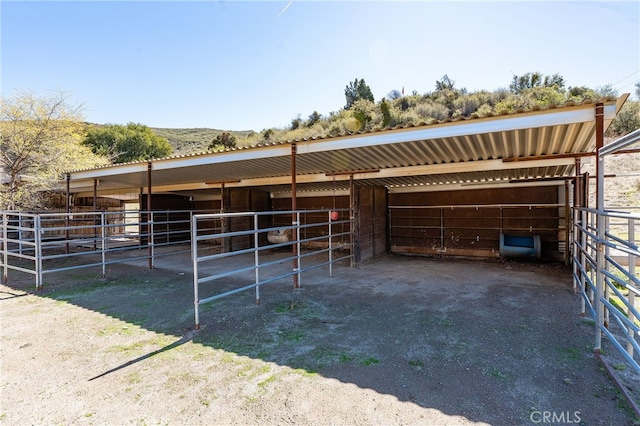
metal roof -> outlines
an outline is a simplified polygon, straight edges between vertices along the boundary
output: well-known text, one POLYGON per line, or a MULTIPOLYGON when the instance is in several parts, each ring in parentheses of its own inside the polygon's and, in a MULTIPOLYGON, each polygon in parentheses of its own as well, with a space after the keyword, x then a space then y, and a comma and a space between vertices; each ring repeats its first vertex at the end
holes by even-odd
MULTIPOLYGON (((437 190, 444 188, 463 188, 468 185, 507 183, 512 180, 571 176, 576 159, 563 155, 593 152, 595 147, 595 103, 588 100, 580 103, 572 103, 510 114, 468 118, 337 136, 265 144, 213 153, 174 157, 70 172, 71 192, 93 194, 94 179, 98 181, 99 194, 126 199, 146 190, 149 163, 151 165, 152 193, 202 194, 221 187, 257 187, 273 193, 286 193, 290 191, 292 145, 296 146, 296 176, 298 192, 345 191, 351 175, 357 183, 386 186, 392 191, 437 190)), ((603 100, 605 130, 609 125, 629 95, 624 95, 617 99, 610 98, 603 100)))

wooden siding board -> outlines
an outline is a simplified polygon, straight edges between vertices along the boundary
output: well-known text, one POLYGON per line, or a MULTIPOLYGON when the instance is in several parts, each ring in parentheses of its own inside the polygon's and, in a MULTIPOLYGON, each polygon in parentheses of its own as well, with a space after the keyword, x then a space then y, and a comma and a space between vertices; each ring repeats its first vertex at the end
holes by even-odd
POLYGON ((526 192, 518 188, 504 188, 478 191, 474 190, 420 193, 389 194, 389 202, 391 206, 405 206, 410 208, 395 209, 391 211, 389 237, 392 252, 404 252, 434 254, 468 253, 473 252, 488 254, 493 257, 495 252, 499 250, 499 240, 500 230, 515 234, 524 235, 539 234, 542 240, 543 256, 553 258, 558 252, 559 209, 555 207, 509 207, 508 204, 557 204, 557 186, 546 187, 528 188, 526 192), (484 205, 505 205, 503 207, 480 207, 484 205), (451 207, 423 208, 430 205, 451 207))

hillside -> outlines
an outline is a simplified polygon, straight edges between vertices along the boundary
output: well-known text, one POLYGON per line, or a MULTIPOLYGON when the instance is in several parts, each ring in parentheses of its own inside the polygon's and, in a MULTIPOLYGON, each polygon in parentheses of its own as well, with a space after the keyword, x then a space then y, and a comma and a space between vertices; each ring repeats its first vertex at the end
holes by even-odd
MULTIPOLYGON (((611 155, 606 157, 605 162, 605 176, 610 176, 605 179, 605 205, 607 208, 616 207, 636 207, 640 206, 640 153, 634 153, 632 154, 611 155)), ((582 167, 582 172, 588 172, 591 176, 595 176, 595 170, 596 166, 594 157, 589 160, 589 162, 582 167)), ((590 207, 595 207, 596 182, 595 178, 590 180, 590 207)), ((615 140, 614 138, 605 138, 605 146, 615 140)), ((635 145, 629 148, 636 148, 635 145)))
MULTIPOLYGON (((213 139, 225 130, 206 128, 151 128, 156 135, 166 138, 173 149, 173 155, 184 155, 205 152, 213 139)), ((239 139, 247 137, 253 133, 252 131, 228 131, 239 139)))

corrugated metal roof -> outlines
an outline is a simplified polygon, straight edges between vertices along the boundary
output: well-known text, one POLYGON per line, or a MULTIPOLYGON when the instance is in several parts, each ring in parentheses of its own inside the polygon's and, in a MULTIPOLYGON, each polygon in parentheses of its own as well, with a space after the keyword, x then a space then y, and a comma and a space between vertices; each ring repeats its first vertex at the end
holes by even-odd
MULTIPOLYGON (((572 159, 505 163, 502 159, 591 152, 595 146, 595 104, 588 100, 578 104, 572 103, 510 114, 475 117, 336 136, 270 143, 212 153, 177 156, 151 161, 153 192, 183 192, 219 187, 222 181, 228 186, 258 186, 265 190, 276 192, 286 190, 291 181, 291 148, 295 143, 298 191, 345 190, 350 173, 359 182, 396 188, 420 186, 476 183, 565 176, 573 173, 572 159)), ((99 179, 99 190, 128 191, 147 186, 147 161, 70 172, 73 192, 93 191, 93 179, 99 179)), ((605 107, 605 129, 628 96, 601 101, 605 107)))

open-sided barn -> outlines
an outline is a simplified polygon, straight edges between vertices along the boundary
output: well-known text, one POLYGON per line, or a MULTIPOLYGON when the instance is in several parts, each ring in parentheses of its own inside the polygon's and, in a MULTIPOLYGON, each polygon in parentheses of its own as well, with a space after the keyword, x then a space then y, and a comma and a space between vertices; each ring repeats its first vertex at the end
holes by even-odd
POLYGON ((596 104, 589 100, 510 114, 475 117, 331 137, 273 143, 212 153, 160 159, 68 173, 68 191, 74 204, 97 205, 95 199, 138 200, 142 210, 179 210, 228 212, 336 208, 352 208, 355 258, 363 260, 386 252, 452 256, 498 257, 502 254, 525 254, 550 259, 568 259, 570 208, 584 198, 587 180, 581 176, 580 165, 594 154, 604 132, 627 99, 627 94, 617 99, 605 99, 596 104))

